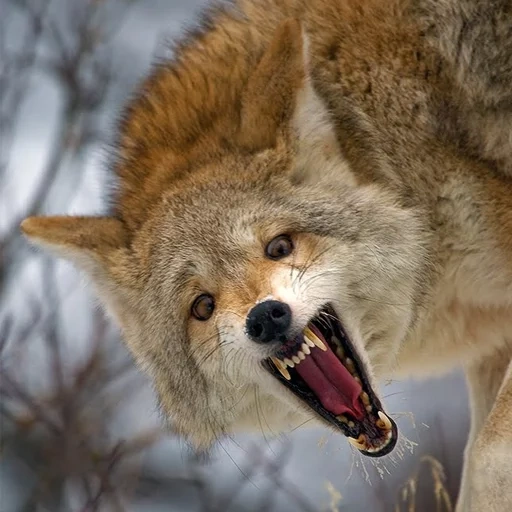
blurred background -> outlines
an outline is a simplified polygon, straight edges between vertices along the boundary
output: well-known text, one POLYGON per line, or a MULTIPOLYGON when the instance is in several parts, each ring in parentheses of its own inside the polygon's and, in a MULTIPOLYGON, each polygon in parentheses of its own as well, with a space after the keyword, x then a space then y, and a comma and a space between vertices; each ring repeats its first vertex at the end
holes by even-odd
POLYGON ((382 383, 388 410, 398 423, 402 434, 399 450, 382 459, 362 459, 349 448, 344 438, 328 430, 300 429, 278 437, 256 435, 224 440, 207 459, 198 459, 185 444, 162 431, 150 383, 134 367, 113 325, 105 318, 72 266, 31 249, 19 235, 18 224, 26 215, 66 213, 100 213, 107 186, 108 151, 120 109, 156 58, 171 57, 168 42, 194 21, 194 14, 206 1, 191 0, 0 0, 0 512, 187 511, 451 511, 459 483, 463 448, 468 430, 467 398, 463 378, 458 372, 438 380, 382 383))

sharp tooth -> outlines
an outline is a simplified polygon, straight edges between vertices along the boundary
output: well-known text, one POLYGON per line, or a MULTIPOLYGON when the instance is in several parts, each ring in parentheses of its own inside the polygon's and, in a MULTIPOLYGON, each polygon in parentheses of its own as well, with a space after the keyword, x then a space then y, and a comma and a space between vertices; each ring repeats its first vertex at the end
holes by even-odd
POLYGON ((319 348, 324 351, 327 351, 327 348, 323 342, 318 337, 313 331, 307 327, 305 327, 303 333, 306 340, 307 342, 308 338, 313 344, 319 348))
POLYGON ((271 358, 277 368, 280 372, 287 380, 291 380, 291 377, 286 367, 285 363, 278 358, 277 357, 273 357, 271 358))
POLYGON ((276 357, 271 357, 271 359, 275 365, 276 367, 281 368, 286 368, 286 366, 282 360, 276 357))
POLYGON ((392 424, 390 420, 387 416, 386 414, 381 411, 378 411, 378 415, 379 419, 377 422, 377 426, 382 429, 384 430, 391 431, 392 427, 392 424))
POLYGON ((356 448, 359 450, 366 450, 366 445, 365 438, 363 434, 359 434, 361 435, 357 439, 350 437, 347 438, 350 443, 351 444, 356 448))
POLYGON ((316 346, 315 345, 311 340, 306 337, 304 337, 305 341, 305 342, 307 345, 307 346, 312 348, 316 346))
POLYGON ((292 361, 296 364, 298 365, 299 364, 301 360, 295 355, 293 356, 292 357, 292 361))
POLYGON ((354 373, 355 369, 354 363, 351 358, 346 358, 344 361, 344 363, 347 368, 350 372, 350 373, 354 373))
POLYGON ((287 365, 289 367, 294 368, 295 365, 293 361, 288 358, 285 358, 284 361, 285 365, 287 365))
POLYGON ((303 343, 301 347, 304 354, 309 355, 311 352, 309 346, 305 343, 303 343))
POLYGON ((291 377, 287 369, 285 368, 278 368, 280 372, 286 380, 291 380, 291 377))
POLYGON ((367 393, 363 391, 360 395, 360 397, 365 406, 366 406, 370 405, 370 401, 369 396, 367 393))
POLYGON ((297 355, 300 360, 304 360, 305 359, 305 355, 302 351, 298 351, 297 354, 297 355))
POLYGON ((348 437, 347 439, 349 443, 357 449, 360 450, 364 449, 363 448, 357 441, 357 440, 351 437, 348 437))

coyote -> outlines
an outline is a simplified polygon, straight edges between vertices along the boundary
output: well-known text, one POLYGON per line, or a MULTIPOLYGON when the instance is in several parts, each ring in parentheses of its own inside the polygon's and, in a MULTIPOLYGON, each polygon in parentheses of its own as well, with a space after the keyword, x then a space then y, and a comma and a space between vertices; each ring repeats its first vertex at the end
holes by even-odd
POLYGON ((111 166, 117 189, 105 216, 26 218, 21 227, 28 239, 72 261, 87 274, 108 312, 116 319, 135 361, 152 379, 163 411, 173 429, 204 450, 222 436, 259 427, 257 405, 272 431, 285 431, 311 418, 338 430, 362 454, 376 458, 392 451, 399 435, 380 398, 377 384, 381 379, 442 373, 458 365, 464 367, 471 394, 472 424, 457 511, 512 511, 512 27, 512 3, 504 0, 239 0, 211 8, 200 26, 178 42, 173 59, 158 65, 129 104, 120 123, 116 156, 111 166))

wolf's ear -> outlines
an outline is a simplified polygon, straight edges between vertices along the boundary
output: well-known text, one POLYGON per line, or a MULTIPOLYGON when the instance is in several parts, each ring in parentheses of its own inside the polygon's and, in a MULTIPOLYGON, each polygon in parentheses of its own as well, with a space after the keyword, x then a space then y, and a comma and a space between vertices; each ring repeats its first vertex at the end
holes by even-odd
POLYGON ((271 42, 250 78, 242 102, 240 136, 239 142, 245 148, 252 150, 259 150, 274 146, 280 129, 289 122, 293 114, 297 97, 297 93, 304 83, 305 73, 303 50, 303 35, 300 23, 292 18, 282 23, 277 29, 271 42))
POLYGON ((272 41, 249 80, 242 102, 240 140, 243 148, 256 151, 276 146, 282 135, 289 136, 296 142, 297 153, 294 178, 300 180, 306 179, 310 175, 318 180, 321 172, 324 176, 334 169, 339 174, 341 167, 348 169, 337 140, 335 127, 328 109, 314 88, 310 70, 309 39, 298 21, 290 19, 282 23, 276 31, 272 41))
POLYGON ((122 222, 114 218, 108 217, 88 217, 56 216, 54 217, 29 217, 22 222, 21 229, 25 236, 34 244, 49 250, 59 256, 69 260, 85 271, 94 279, 110 274, 114 267, 120 264, 119 258, 125 251, 127 243, 127 236, 125 228, 122 222))

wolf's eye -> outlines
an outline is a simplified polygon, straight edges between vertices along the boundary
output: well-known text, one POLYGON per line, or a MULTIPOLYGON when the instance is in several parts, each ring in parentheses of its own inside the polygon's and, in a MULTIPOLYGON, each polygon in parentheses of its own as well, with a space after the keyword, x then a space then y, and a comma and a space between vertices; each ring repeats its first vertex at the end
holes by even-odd
POLYGON ((266 248, 265 253, 267 257, 271 259, 276 260, 283 258, 291 254, 294 248, 293 243, 291 239, 288 235, 279 235, 269 242, 266 248))
POLYGON ((215 306, 214 298, 210 295, 206 294, 202 294, 196 298, 192 306, 191 311, 194 316, 199 320, 204 321, 208 320, 212 316, 215 306))

